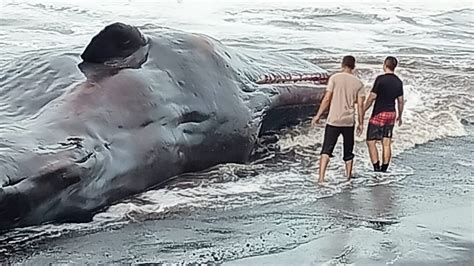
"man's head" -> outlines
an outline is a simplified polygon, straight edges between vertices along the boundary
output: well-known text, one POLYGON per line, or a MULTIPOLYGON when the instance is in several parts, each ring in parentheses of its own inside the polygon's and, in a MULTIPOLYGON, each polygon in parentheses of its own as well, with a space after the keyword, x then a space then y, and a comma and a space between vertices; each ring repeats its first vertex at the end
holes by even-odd
POLYGON ((348 56, 344 56, 342 62, 342 69, 347 68, 351 70, 353 70, 355 67, 355 58, 353 56, 349 55, 348 56))
POLYGON ((395 57, 389 56, 385 59, 383 67, 384 69, 384 71, 388 71, 393 72, 397 66, 398 65, 398 61, 395 57))

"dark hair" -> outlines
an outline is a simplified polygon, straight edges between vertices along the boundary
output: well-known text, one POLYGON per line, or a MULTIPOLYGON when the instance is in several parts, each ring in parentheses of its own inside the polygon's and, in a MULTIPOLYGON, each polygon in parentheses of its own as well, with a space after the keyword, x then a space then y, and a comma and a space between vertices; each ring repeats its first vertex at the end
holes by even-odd
POLYGON ((395 57, 389 56, 385 59, 384 63, 386 67, 392 71, 394 71, 398 64, 398 60, 395 57))
POLYGON ((347 67, 351 69, 354 69, 355 67, 355 61, 356 61, 354 57, 350 55, 346 56, 344 56, 342 61, 342 65, 343 67, 347 67))
POLYGON ((86 62, 95 63, 103 63, 109 60, 117 58, 124 58, 132 54, 147 43, 145 38, 136 27, 121 23, 115 23, 105 27, 100 33, 93 37, 93 38, 80 57, 86 62))

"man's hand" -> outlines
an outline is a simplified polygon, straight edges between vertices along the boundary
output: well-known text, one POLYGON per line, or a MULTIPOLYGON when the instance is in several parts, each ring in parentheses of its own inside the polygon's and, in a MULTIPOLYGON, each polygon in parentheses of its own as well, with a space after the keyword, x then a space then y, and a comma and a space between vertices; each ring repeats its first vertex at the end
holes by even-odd
POLYGON ((318 124, 320 123, 320 117, 321 116, 317 115, 312 119, 311 124, 311 126, 314 127, 318 124))
POLYGON ((397 98, 398 106, 398 113, 396 121, 397 121, 399 126, 401 126, 403 122, 402 121, 402 117, 404 106, 404 100, 403 95, 397 98))
POLYGON ((356 132, 358 137, 360 137, 362 135, 363 129, 363 125, 361 124, 360 123, 357 127, 357 128, 356 132))
POLYGON ((396 121, 397 121, 399 126, 402 126, 403 122, 402 123, 402 119, 399 115, 399 117, 397 117, 396 121))

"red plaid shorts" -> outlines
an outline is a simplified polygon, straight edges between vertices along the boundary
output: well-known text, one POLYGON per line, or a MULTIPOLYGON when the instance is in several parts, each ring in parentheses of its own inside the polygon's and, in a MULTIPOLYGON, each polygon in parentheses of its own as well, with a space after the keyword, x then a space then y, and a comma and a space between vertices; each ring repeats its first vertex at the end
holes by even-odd
POLYGON ((369 123, 374 125, 381 126, 389 125, 393 125, 395 124, 396 116, 396 112, 382 112, 370 118, 369 123))

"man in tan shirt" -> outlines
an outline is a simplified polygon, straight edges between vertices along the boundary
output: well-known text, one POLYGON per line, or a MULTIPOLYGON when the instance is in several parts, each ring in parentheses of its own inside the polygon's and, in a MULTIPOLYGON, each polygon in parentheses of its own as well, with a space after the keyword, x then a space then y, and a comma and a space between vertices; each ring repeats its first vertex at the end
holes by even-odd
POLYGON ((343 158, 345 162, 346 175, 349 181, 352 176, 354 139, 355 119, 355 103, 358 107, 358 120, 357 133, 359 137, 362 132, 364 117, 364 105, 365 95, 362 82, 352 74, 355 67, 355 58, 352 56, 345 56, 342 61, 342 71, 331 76, 328 82, 325 95, 322 101, 318 111, 312 122, 313 127, 320 122, 321 115, 329 108, 322 149, 321 153, 319 175, 319 183, 323 183, 327 166, 331 157, 339 136, 342 134, 343 138, 344 153, 343 158))

